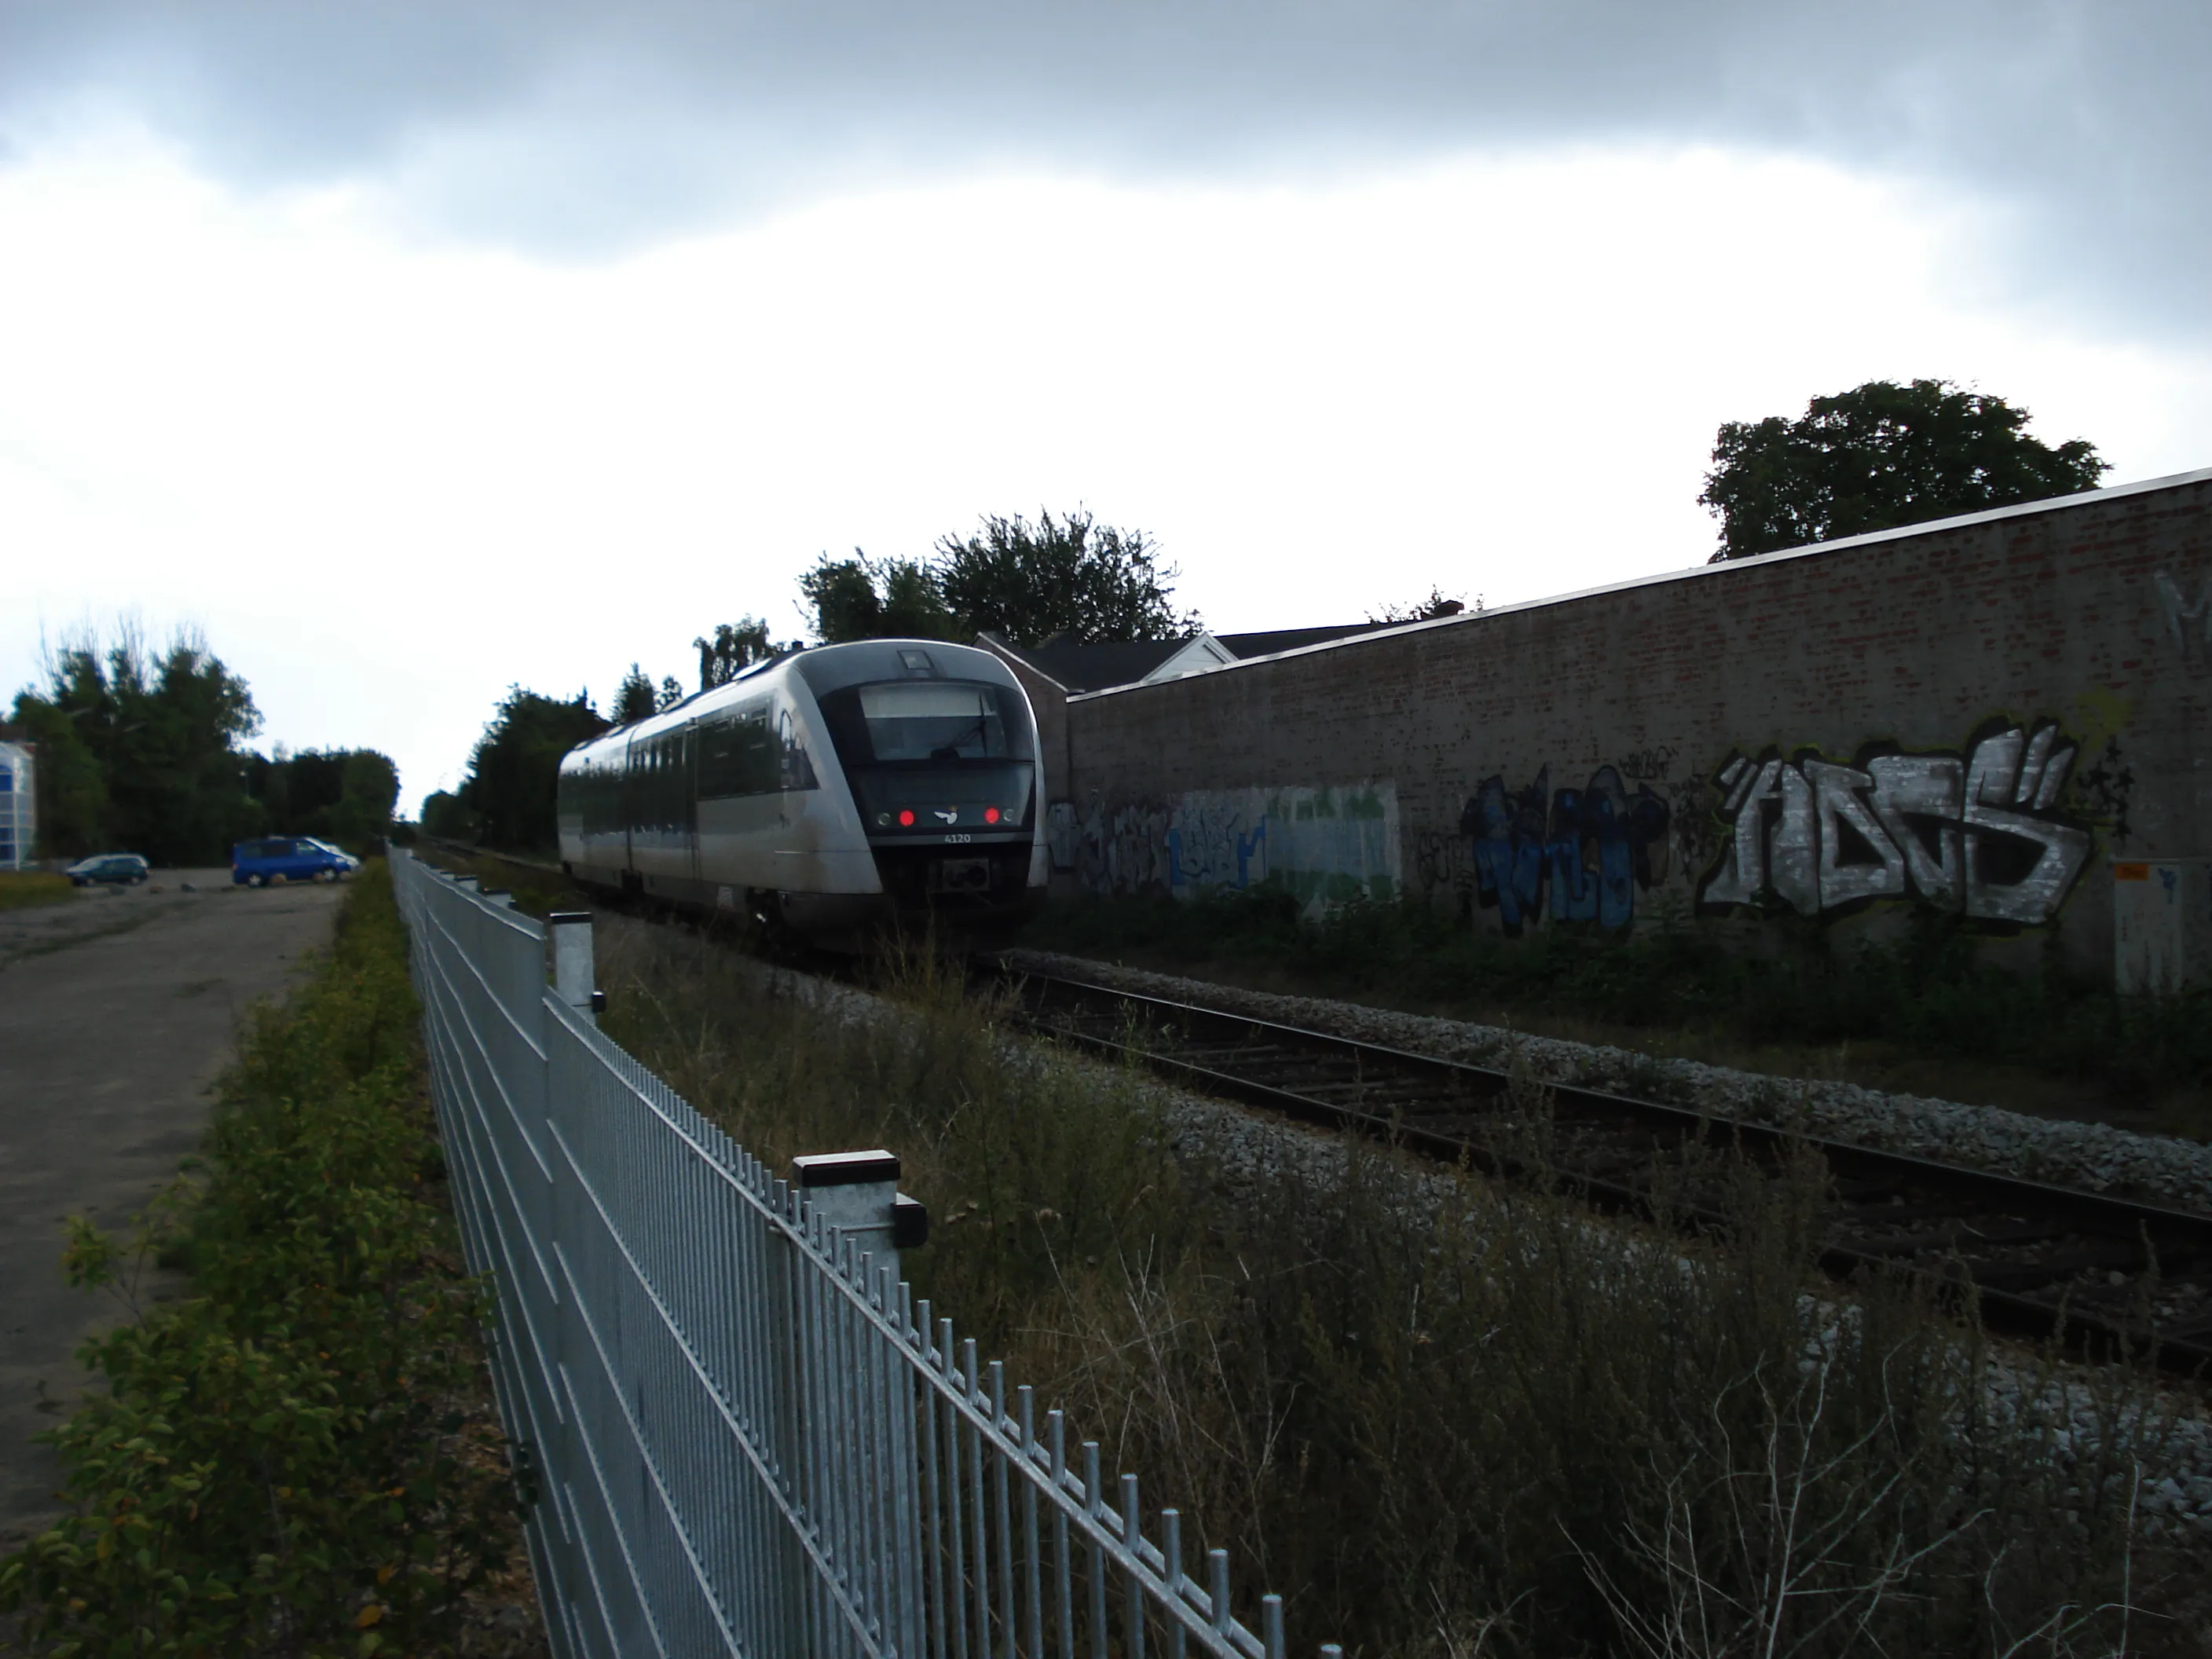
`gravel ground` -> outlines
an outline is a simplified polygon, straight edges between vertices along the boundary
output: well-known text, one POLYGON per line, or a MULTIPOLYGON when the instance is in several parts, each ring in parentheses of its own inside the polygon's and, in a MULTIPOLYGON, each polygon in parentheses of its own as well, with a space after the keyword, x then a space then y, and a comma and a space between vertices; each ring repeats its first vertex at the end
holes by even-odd
POLYGON ((1014 950, 1006 957, 1015 968, 1065 975, 1451 1059, 1502 1066, 1515 1049, 1540 1079, 1708 1107, 1717 1115, 1763 1122, 1786 1121, 1822 1137, 2212 1214, 2212 1146, 2196 1141, 2137 1133, 2102 1124, 2045 1119, 1995 1108, 1876 1091, 1848 1083, 1789 1079, 1610 1047, 1529 1035, 1499 1027, 1399 1012, 1340 1001, 1261 993, 1048 952, 1014 950))

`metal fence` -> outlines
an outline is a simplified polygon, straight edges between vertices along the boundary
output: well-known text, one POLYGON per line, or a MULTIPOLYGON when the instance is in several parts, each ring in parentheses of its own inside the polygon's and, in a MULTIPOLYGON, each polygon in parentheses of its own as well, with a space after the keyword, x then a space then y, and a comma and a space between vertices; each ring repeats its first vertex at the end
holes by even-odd
POLYGON ((928 1656, 932 1659, 1144 1659, 1147 1652, 1281 1659, 1281 1600, 1261 1597, 1259 1634, 1231 1616, 1228 1556, 1215 1549, 1188 1573, 1176 1510, 1162 1509, 1147 1536, 1136 1476, 1106 1484, 1095 1442, 1068 1448, 1065 1419, 988 1363, 854 1235, 828 1226, 811 1205, 596 1030, 583 997, 548 986, 545 928, 499 898, 397 852, 392 870, 410 936, 436 1104, 470 1267, 494 1273, 499 1299, 492 1367, 501 1413, 535 1494, 526 1534, 547 1626, 560 1659, 601 1656, 928 1656))

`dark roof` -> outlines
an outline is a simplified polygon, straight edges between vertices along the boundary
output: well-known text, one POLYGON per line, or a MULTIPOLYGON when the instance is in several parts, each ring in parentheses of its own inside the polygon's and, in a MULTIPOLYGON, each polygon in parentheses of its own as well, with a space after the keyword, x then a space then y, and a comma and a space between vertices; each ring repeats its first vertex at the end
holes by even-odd
POLYGON ((1249 659, 1318 644, 1376 630, 1392 624, 1370 621, 1356 623, 1234 634, 1217 634, 1213 637, 1239 659, 1249 659))
POLYGON ((1057 636, 1036 647, 1014 647, 998 641, 1006 649, 1073 693, 1137 683, 1190 643, 1188 640, 1075 643, 1057 636))

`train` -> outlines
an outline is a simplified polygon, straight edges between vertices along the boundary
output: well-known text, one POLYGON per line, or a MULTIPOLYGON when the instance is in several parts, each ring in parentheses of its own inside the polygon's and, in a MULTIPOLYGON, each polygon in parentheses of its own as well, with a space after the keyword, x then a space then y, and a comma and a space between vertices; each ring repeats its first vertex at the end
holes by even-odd
POLYGON ((707 915, 750 915, 775 931, 831 949, 863 949, 890 928, 926 924, 983 933, 1017 922, 1042 904, 1050 872, 1036 717, 1023 687, 991 652, 939 641, 890 639, 818 647, 777 657, 641 720, 614 729, 568 751, 560 766, 556 809, 562 868, 579 883, 707 915))

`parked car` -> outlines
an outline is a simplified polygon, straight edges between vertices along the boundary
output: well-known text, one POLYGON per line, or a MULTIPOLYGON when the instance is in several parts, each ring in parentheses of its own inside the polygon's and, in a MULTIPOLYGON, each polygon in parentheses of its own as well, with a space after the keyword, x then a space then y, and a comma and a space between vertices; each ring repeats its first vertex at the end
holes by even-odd
POLYGON ((234 846, 232 860, 233 883, 253 887, 307 880, 327 882, 343 879, 359 867, 359 860, 328 842, 307 837, 278 836, 241 842, 234 846))
POLYGON ((132 854, 112 854, 90 856, 70 866, 66 872, 75 886, 85 886, 105 883, 128 885, 142 884, 149 879, 149 867, 147 859, 132 854))

